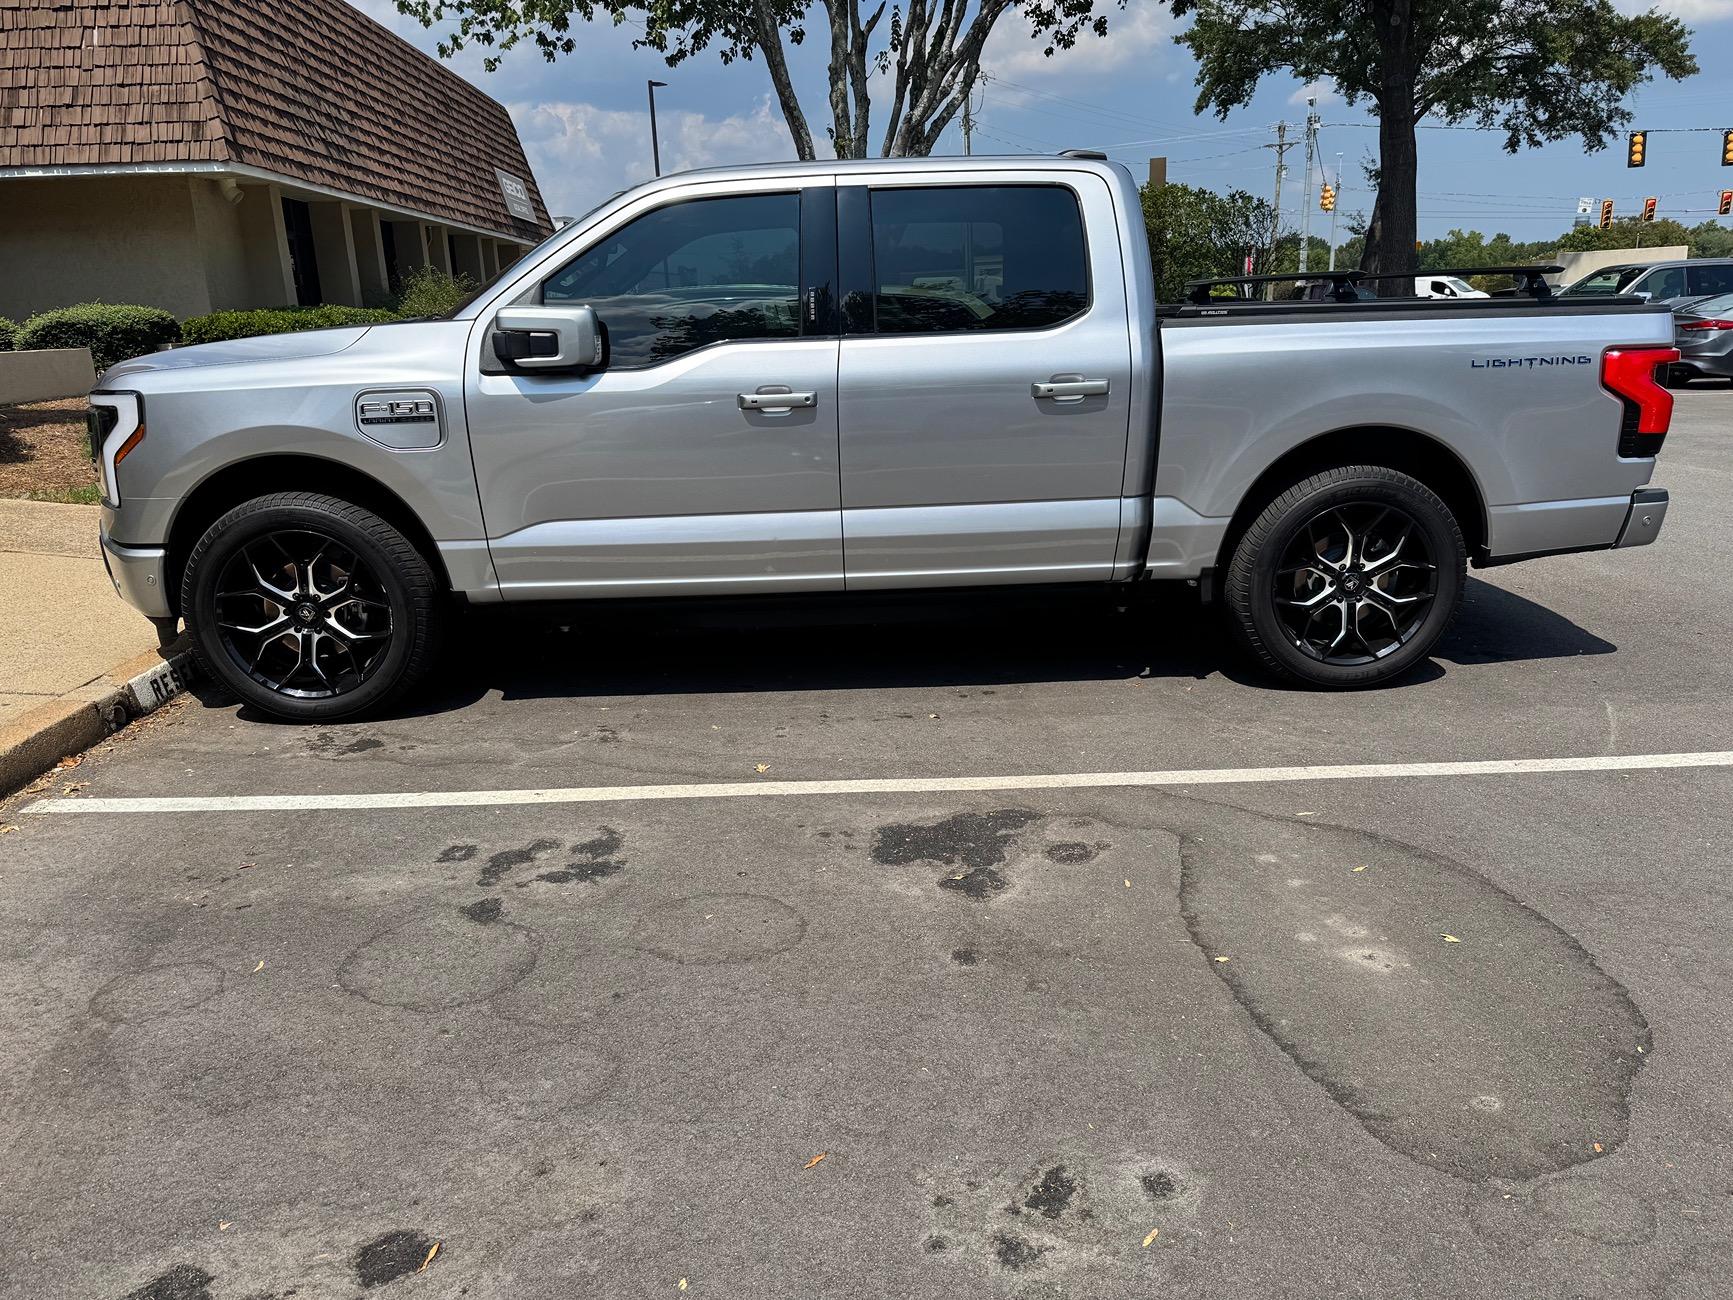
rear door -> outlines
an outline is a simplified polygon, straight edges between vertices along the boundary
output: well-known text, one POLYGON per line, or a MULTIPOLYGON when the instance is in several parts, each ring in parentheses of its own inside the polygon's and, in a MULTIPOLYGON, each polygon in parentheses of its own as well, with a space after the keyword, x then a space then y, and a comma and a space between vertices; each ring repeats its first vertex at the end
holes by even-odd
POLYGON ((1087 171, 959 171, 840 176, 837 193, 844 328, 838 376, 844 547, 848 588, 1101 580, 1110 578, 1120 529, 1131 377, 1126 290, 1111 191, 1105 179, 1087 171))

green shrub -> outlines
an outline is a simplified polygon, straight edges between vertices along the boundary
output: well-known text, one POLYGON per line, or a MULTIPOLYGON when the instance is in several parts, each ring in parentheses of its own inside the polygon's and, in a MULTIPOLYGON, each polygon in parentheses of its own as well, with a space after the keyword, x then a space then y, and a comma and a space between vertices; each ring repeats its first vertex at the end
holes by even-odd
POLYGON ((178 342, 181 330, 172 313, 146 306, 85 303, 40 313, 27 319, 17 333, 15 347, 20 350, 88 347, 98 373, 121 361, 157 350, 162 345, 178 342))
POLYGON ((441 317, 448 315, 471 296, 479 286, 467 275, 453 276, 432 266, 424 266, 410 273, 403 281, 395 303, 397 311, 405 318, 441 317))
POLYGON ((10 351, 14 349, 19 328, 16 322, 4 317, 0 317, 0 351, 10 351))
POLYGON ((399 319, 398 313, 385 309, 360 308, 336 305, 306 306, 223 311, 189 318, 181 323, 181 338, 188 345, 323 328, 387 323, 399 319))

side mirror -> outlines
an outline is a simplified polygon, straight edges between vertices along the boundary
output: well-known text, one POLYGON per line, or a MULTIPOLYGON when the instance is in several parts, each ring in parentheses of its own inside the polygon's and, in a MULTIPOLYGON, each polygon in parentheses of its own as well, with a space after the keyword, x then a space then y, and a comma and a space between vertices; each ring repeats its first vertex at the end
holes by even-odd
POLYGON ((493 320, 492 346, 496 357, 512 369, 591 372, 605 368, 605 332, 593 309, 586 305, 565 306, 526 306, 502 308, 493 320))

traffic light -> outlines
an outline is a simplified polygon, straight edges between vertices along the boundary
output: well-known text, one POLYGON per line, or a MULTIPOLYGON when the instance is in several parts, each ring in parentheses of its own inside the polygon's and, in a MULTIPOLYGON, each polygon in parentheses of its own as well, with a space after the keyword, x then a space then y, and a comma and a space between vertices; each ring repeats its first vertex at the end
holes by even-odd
POLYGON ((1733 166, 1733 130, 1728 130, 1723 132, 1723 146, 1721 162, 1721 166, 1733 166))
POLYGON ((1646 160, 1646 131, 1634 131, 1629 134, 1628 143, 1627 168, 1644 167, 1646 160))
POLYGON ((1645 222, 1651 222, 1655 220, 1657 201, 1656 197, 1649 197, 1644 200, 1641 216, 1641 220, 1645 222))
POLYGON ((1322 186, 1320 198, 1320 209, 1325 212, 1332 212, 1335 206, 1335 189, 1326 181, 1322 186))
POLYGON ((1599 224, 1601 228, 1605 229, 1613 227, 1615 203, 1613 199, 1606 199, 1601 202, 1599 224))
POLYGON ((1733 215, 1733 189, 1720 191, 1719 199, 1718 214, 1722 216, 1733 215))

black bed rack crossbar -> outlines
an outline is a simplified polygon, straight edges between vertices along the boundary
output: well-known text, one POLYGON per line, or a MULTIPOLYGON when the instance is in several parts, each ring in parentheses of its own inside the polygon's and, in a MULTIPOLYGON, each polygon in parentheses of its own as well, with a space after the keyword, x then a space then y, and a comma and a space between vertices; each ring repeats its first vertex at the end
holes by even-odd
POLYGON ((1422 273, 1407 272, 1372 275, 1356 269, 1328 270, 1288 273, 1213 277, 1188 281, 1185 285, 1187 302, 1196 305, 1207 305, 1212 301, 1211 290, 1218 285, 1262 285, 1278 283, 1326 281, 1331 287, 1328 299, 1336 301, 1356 301, 1353 287, 1361 282, 1441 276, 1509 275, 1519 279, 1517 295, 1544 299, 1554 295, 1544 276, 1561 273, 1563 268, 1557 265, 1507 265, 1449 268, 1422 273))

